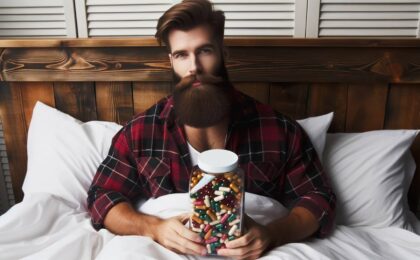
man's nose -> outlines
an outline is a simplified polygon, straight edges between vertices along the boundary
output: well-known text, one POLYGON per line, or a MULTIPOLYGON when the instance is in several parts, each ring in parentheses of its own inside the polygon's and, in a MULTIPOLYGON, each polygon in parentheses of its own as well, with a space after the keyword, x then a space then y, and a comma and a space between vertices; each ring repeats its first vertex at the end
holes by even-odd
POLYGON ((189 74, 198 74, 202 71, 201 70, 200 62, 197 56, 193 55, 192 56, 189 72, 191 73, 189 74))

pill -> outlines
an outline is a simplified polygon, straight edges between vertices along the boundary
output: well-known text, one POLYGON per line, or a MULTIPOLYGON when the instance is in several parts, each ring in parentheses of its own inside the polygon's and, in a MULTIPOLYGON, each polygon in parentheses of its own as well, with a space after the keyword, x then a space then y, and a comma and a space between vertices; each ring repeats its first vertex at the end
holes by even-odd
POLYGON ((197 200, 192 203, 196 206, 200 206, 204 205, 204 202, 201 200, 197 200))
POLYGON ((227 187, 219 187, 219 191, 230 192, 231 189, 227 187))
POLYGON ((204 223, 202 222, 204 221, 195 215, 192 215, 191 219, 192 217, 192 221, 193 220, 198 223, 200 224, 204 223))
POLYGON ((206 208, 206 206, 205 205, 201 205, 199 206, 195 206, 196 209, 200 209, 205 210, 206 208))
POLYGON ((202 231, 202 229, 193 227, 192 226, 192 230, 198 233, 202 231))
POLYGON ((204 200, 205 206, 209 208, 211 206, 210 203, 209 197, 210 196, 206 195, 204 200))
POLYGON ((237 225, 233 225, 230 229, 228 233, 229 236, 232 236, 238 227, 237 225))
MULTIPOLYGON (((216 195, 224 195, 224 192, 220 190, 217 190, 213 193, 216 195)), ((219 189, 220 189, 220 188, 219 187, 219 189)))
POLYGON ((229 215, 228 214, 224 214, 220 221, 221 223, 225 223, 226 221, 227 220, 228 220, 229 215))
POLYGON ((217 220, 217 216, 212 212, 214 211, 208 210, 206 212, 207 214, 211 219, 213 221, 217 220))
POLYGON ((210 222, 210 225, 214 226, 215 225, 221 222, 219 221, 221 220, 216 220, 212 222, 210 222))
POLYGON ((235 220, 236 219, 236 215, 235 214, 231 214, 228 219, 228 222, 231 222, 235 220))
POLYGON ((212 231, 213 230, 208 230, 205 235, 204 238, 205 239, 207 239, 211 237, 212 231))
POLYGON ((205 240, 206 245, 207 244, 210 244, 218 241, 218 238, 216 237, 211 237, 205 240))
POLYGON ((214 201, 218 202, 216 201, 220 201, 224 199, 224 196, 222 195, 220 195, 216 197, 215 196, 214 201))
POLYGON ((240 220, 238 219, 235 220, 229 223, 230 226, 232 226, 240 222, 240 220))
POLYGON ((207 244, 206 246, 208 254, 211 254, 212 253, 210 244, 207 244))
POLYGON ((232 182, 229 186, 231 189, 237 193, 239 192, 239 188, 233 183, 232 182))
POLYGON ((204 227, 203 231, 204 229, 204 232, 208 232, 211 228, 211 226, 212 225, 208 224, 204 227))

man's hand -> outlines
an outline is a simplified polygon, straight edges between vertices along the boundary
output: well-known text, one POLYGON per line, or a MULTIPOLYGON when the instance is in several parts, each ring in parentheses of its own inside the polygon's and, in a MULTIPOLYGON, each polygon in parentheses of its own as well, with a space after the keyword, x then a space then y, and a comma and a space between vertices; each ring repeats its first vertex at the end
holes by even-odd
POLYGON ((246 215, 244 215, 246 229, 247 231, 244 235, 232 241, 226 242, 226 249, 222 249, 218 250, 218 254, 223 256, 227 256, 231 257, 235 259, 247 259, 256 259, 262 255, 273 243, 272 237, 269 231, 266 227, 255 222, 253 219, 246 215))
POLYGON ((177 253, 185 254, 198 255, 206 255, 207 251, 203 245, 199 244, 202 239, 198 234, 188 229, 184 225, 189 219, 189 214, 185 214, 179 216, 167 219, 163 219, 158 222, 154 230, 152 238, 157 242, 167 248, 177 253))

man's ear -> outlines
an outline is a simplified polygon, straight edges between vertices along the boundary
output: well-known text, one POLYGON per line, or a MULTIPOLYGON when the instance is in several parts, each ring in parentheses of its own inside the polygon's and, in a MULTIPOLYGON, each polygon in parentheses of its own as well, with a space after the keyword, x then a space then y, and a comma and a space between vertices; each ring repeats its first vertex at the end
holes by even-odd
POLYGON ((168 55, 170 60, 171 66, 172 69, 173 67, 172 54, 171 56, 170 52, 168 55))

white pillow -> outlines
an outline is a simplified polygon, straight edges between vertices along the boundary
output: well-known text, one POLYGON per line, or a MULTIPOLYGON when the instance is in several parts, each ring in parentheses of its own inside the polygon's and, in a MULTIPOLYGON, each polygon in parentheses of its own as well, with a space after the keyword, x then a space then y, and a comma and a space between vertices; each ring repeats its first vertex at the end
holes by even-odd
MULTIPOLYGON (((56 195, 74 203, 76 208, 86 209, 86 203, 87 191, 100 164, 105 158, 109 150, 112 138, 122 126, 111 122, 92 121, 83 123, 68 115, 37 101, 32 117, 28 133, 28 168, 23 187, 26 199, 31 193, 44 192, 56 195)), ((327 131, 332 119, 332 113, 299 121, 311 139, 318 153, 322 154, 327 131)))
POLYGON ((122 126, 111 122, 104 122, 94 121, 83 123, 68 115, 46 105, 40 102, 37 102, 34 109, 28 133, 27 151, 28 155, 28 166, 26 175, 22 189, 23 189, 26 199, 32 193, 41 192, 45 192, 53 194, 75 203, 75 207, 86 209, 86 193, 92 181, 94 175, 99 165, 106 156, 113 137, 122 126))
POLYGON ((323 157, 323 153, 325 145, 327 132, 329 127, 332 121, 334 113, 330 111, 330 113, 320 116, 307 118, 308 119, 296 120, 302 127, 305 131, 309 137, 322 163, 323 157))
POLYGON ((381 130, 361 133, 346 133, 328 134, 324 154, 324 168, 329 175, 335 192, 337 196, 337 224, 342 224, 348 226, 358 226, 383 227, 396 226, 407 229, 412 229, 408 220, 408 204, 406 198, 409 186, 415 170, 415 164, 409 149, 417 134, 418 130, 381 130))

